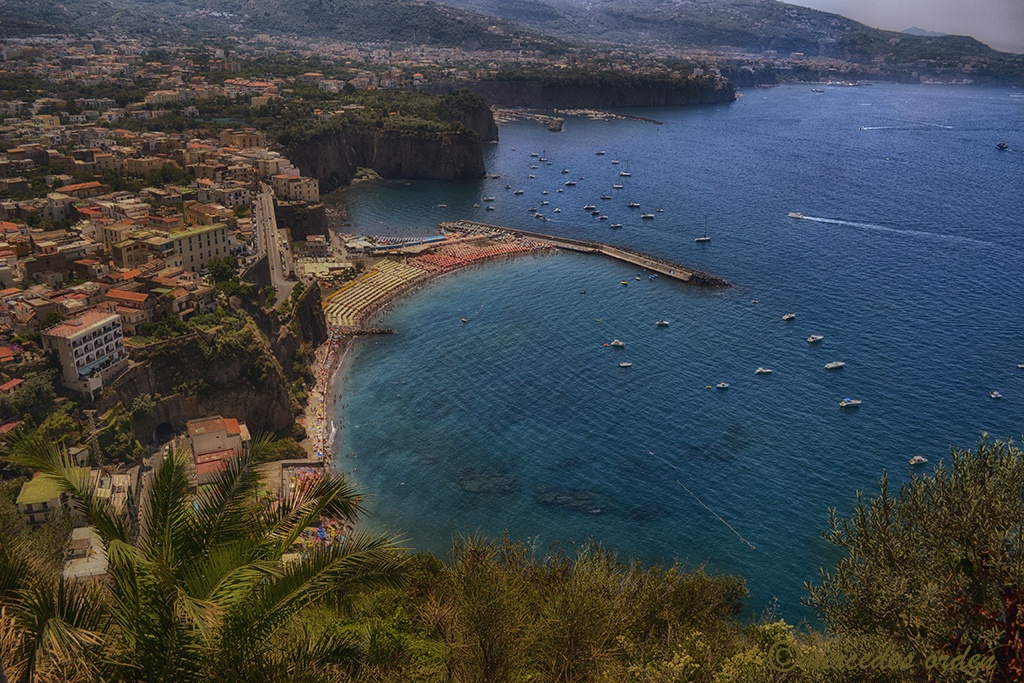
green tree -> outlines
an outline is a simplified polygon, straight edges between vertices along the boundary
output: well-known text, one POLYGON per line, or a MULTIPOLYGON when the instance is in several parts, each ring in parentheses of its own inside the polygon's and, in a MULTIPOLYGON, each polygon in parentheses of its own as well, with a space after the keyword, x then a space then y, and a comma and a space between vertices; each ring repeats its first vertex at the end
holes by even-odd
MULTIPOLYGON (((967 652, 995 657, 995 667, 986 681, 1020 681, 1024 673, 1024 456, 1015 445, 983 438, 976 450, 953 450, 950 464, 941 463, 931 476, 916 476, 893 494, 886 474, 881 480, 879 495, 868 501, 859 493, 852 517, 843 519, 833 509, 826 540, 845 552, 833 570, 822 570, 820 583, 808 586, 807 604, 821 612, 831 633, 849 636, 882 637, 914 656, 919 666, 938 653, 954 656, 967 652)), ((931 680, 929 672, 920 668, 904 680, 931 680)))
POLYGON ((207 266, 211 275, 217 283, 226 282, 233 279, 237 276, 239 265, 236 257, 232 256, 226 256, 222 257, 216 256, 208 259, 207 266))
POLYGON ((316 545, 290 557, 303 531, 324 517, 351 521, 360 515, 359 496, 347 480, 329 473, 310 486, 297 489, 277 504, 269 504, 259 495, 263 488, 259 466, 264 460, 270 442, 261 439, 197 494, 190 493, 188 456, 177 448, 169 451, 145 494, 142 537, 133 544, 128 517, 115 514, 94 492, 85 473, 73 467, 59 450, 35 436, 15 442, 11 459, 54 478, 73 498, 101 539, 108 558, 108 579, 98 595, 83 599, 78 586, 33 584, 17 552, 0 553, 0 603, 19 619, 60 625, 60 638, 40 636, 34 640, 41 645, 2 652, 6 666, 25 669, 30 656, 57 670, 74 662, 88 668, 93 680, 128 681, 317 681, 326 665, 352 650, 345 638, 305 632, 278 638, 309 608, 348 589, 376 583, 395 583, 402 560, 391 540, 355 533, 342 544, 316 545), (65 618, 61 604, 78 608, 65 618))

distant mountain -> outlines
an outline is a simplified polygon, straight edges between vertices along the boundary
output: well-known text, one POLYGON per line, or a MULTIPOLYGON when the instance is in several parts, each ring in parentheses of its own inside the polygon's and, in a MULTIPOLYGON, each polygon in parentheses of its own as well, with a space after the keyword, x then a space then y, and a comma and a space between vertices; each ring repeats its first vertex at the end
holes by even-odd
POLYGON ((2 0, 3 10, 0 14, 0 36, 22 36, 45 33, 85 33, 96 31, 118 35, 123 34, 173 37, 177 35, 199 36, 253 34, 286 34, 363 43, 419 44, 476 49, 508 49, 516 45, 527 49, 556 50, 564 49, 564 43, 556 38, 541 34, 508 21, 453 6, 425 0, 67 0, 61 2, 39 2, 35 0, 2 0))
POLYGON ((773 50, 782 55, 798 52, 811 56, 825 56, 869 64, 879 55, 890 55, 899 61, 956 56, 988 56, 999 54, 973 38, 961 36, 919 35, 879 30, 838 15, 770 0, 564 0, 447 0, 453 4, 520 23, 536 30, 570 38, 634 46, 692 48, 712 48, 727 47, 758 53, 773 50))
POLYGON ((943 33, 927 31, 916 26, 912 26, 902 31, 903 33, 920 36, 931 37, 939 37, 947 35, 943 33))

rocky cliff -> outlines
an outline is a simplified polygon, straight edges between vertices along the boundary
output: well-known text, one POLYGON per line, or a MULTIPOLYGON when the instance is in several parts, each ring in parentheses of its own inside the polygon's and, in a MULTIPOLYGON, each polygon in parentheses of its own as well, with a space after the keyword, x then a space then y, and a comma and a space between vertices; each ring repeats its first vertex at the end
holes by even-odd
MULTIPOLYGON (((479 81, 465 87, 495 106, 534 109, 579 108, 609 109, 633 107, 675 106, 732 102, 736 97, 732 84, 726 79, 697 79, 681 81, 662 81, 638 82, 633 84, 612 82, 575 82, 571 80, 543 80, 526 78, 518 79, 479 81)), ((450 83, 430 85, 430 92, 440 92, 451 88, 450 83)))
POLYGON ((427 131, 422 133, 350 127, 342 130, 324 132, 309 139, 289 145, 288 156, 305 176, 316 177, 320 182, 321 192, 328 192, 350 182, 359 167, 371 168, 383 178, 430 179, 451 180, 483 177, 485 173, 480 134, 463 128, 457 131, 443 132, 427 131))
POLYGON ((133 424, 136 435, 145 443, 149 442, 157 425, 166 421, 176 428, 182 428, 188 420, 217 414, 245 421, 252 432, 275 432, 292 427, 296 407, 290 397, 285 372, 273 353, 266 338, 252 322, 235 329, 218 328, 207 332, 198 332, 169 340, 131 349, 132 367, 107 388, 97 407, 102 411, 122 402, 129 407, 137 397, 148 394, 156 401, 156 409, 148 415, 138 417, 133 424))

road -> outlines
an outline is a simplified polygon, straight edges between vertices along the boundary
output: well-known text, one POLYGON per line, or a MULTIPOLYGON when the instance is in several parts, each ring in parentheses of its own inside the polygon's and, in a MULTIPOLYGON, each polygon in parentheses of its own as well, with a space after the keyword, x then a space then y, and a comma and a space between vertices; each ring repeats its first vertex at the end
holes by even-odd
POLYGON ((268 185, 261 183, 261 190, 254 204, 253 220, 257 237, 258 255, 268 255, 271 277, 271 282, 277 292, 277 301, 283 301, 290 297, 296 282, 287 279, 286 275, 293 270, 291 249, 285 231, 278 229, 273 206, 273 193, 268 185))

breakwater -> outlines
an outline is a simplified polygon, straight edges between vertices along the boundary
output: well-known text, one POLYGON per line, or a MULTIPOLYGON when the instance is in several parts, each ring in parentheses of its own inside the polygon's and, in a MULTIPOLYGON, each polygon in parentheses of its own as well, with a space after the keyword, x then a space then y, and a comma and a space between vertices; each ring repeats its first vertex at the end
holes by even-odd
POLYGON ((729 282, 716 276, 651 255, 621 246, 593 241, 579 240, 512 228, 465 220, 440 223, 441 230, 459 232, 496 232, 514 236, 531 238, 560 248, 587 253, 598 253, 620 261, 629 263, 677 280, 690 284, 708 287, 731 287, 729 282))

